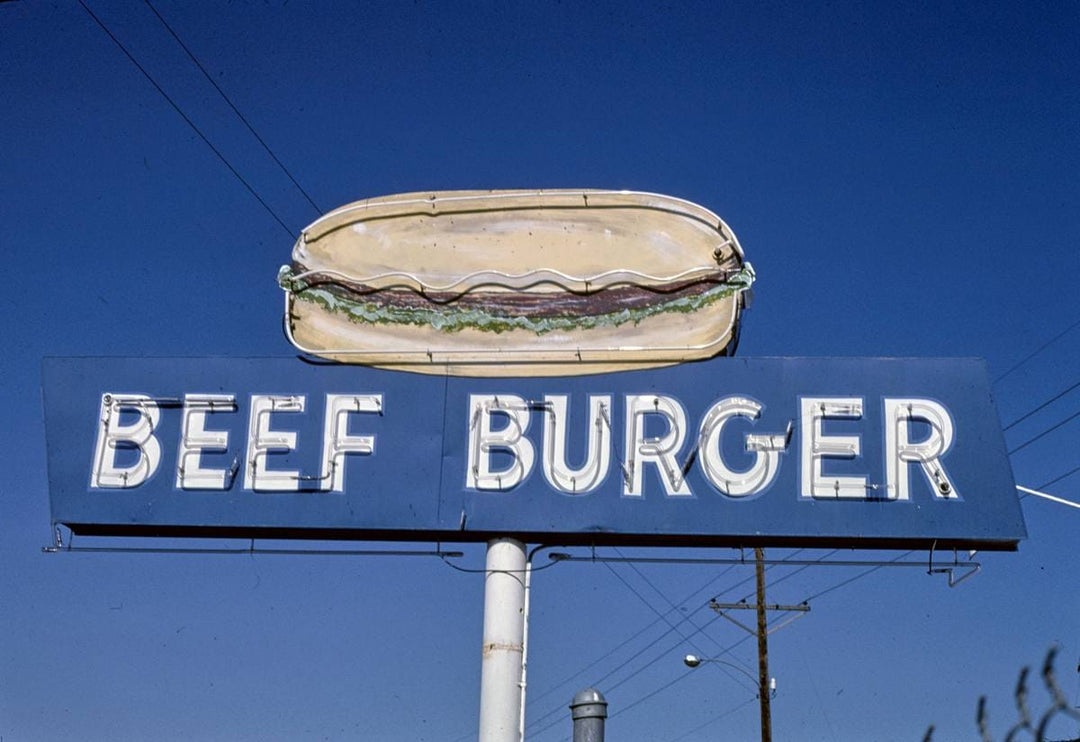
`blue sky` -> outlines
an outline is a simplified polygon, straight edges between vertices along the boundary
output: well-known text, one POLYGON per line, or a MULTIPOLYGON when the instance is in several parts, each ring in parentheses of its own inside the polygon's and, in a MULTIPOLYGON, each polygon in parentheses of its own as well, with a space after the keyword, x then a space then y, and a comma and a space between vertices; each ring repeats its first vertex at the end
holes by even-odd
MULTIPOLYGON (((160 3, 156 7, 324 211, 360 198, 417 190, 531 187, 623 188, 668 193, 708 206, 732 225, 759 277, 739 353, 748 356, 973 356, 986 358, 993 378, 995 399, 1006 424, 1080 380, 1080 328, 1040 347, 1080 320, 1078 14, 1072 4, 515 4, 160 3)), ((483 579, 430 558, 42 554, 50 535, 39 365, 44 355, 287 356, 275 270, 287 260, 294 234, 318 215, 240 123, 144 3, 86 2, 273 210, 284 227, 261 206, 76 2, 0 3, 0 241, 10 274, 0 301, 6 322, 0 442, 0 735, 9 740, 451 740, 476 734, 483 579)), ((1080 511, 1032 497, 1022 500, 1030 536, 1017 553, 981 554, 982 572, 955 588, 917 568, 881 569, 814 599, 811 613, 771 637, 771 668, 780 686, 773 708, 778 740, 919 739, 932 722, 940 739, 976 739, 975 703, 985 693, 996 738, 1013 724, 1012 691, 1018 671, 1058 643, 1061 687, 1078 702, 1080 511)), ((555 741, 569 736, 569 719, 543 730, 580 687, 599 681, 611 704, 610 738, 626 740, 753 738, 758 720, 752 690, 714 668, 685 671, 683 653, 717 654, 743 639, 737 628, 709 618, 706 601, 749 595, 751 570, 742 568, 573 563, 540 572, 534 583, 529 696, 530 739, 555 741), (703 625, 690 646, 655 615, 686 599, 682 629, 703 625)), ((1080 465, 1080 420, 1073 420, 1012 457, 1016 482, 1036 488, 1080 465)), ((798 602, 859 575, 859 569, 771 569, 770 602, 798 602)), ((1080 397, 1075 391, 1005 433, 1011 449, 1076 412, 1080 397)), ((1080 502, 1080 473, 1048 486, 1051 493, 1080 502)), ((460 565, 482 568, 483 547, 473 545, 460 565)), ((726 655, 752 664, 751 641, 726 655)), ((1031 690, 1033 709, 1047 706, 1042 688, 1031 690)))

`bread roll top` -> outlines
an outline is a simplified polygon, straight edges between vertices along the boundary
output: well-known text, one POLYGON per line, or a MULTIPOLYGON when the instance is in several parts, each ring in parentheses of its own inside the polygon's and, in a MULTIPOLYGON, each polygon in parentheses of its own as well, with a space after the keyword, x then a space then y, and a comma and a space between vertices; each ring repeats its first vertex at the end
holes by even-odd
POLYGON ((328 213, 306 228, 293 249, 292 260, 309 271, 333 272, 372 286, 468 291, 480 287, 487 291, 594 291, 620 285, 656 286, 738 270, 743 266, 742 251, 734 234, 718 216, 695 204, 662 195, 621 191, 585 190, 453 191, 403 194, 354 202, 328 213))

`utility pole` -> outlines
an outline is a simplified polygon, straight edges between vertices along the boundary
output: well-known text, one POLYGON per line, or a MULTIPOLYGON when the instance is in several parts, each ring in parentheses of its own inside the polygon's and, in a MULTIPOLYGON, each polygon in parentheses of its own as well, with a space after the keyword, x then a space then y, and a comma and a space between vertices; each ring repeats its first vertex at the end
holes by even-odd
POLYGON ((767 605, 765 601, 764 554, 763 548, 755 546, 756 602, 752 606, 744 602, 736 603, 722 603, 712 600, 709 604, 714 611, 757 638, 758 656, 758 694, 760 710, 761 742, 771 742, 771 683, 768 670, 768 634, 785 626, 811 609, 807 604, 793 605, 767 605), (748 626, 731 616, 727 612, 742 609, 754 609, 756 613, 756 630, 748 626), (769 610, 776 611, 793 612, 795 615, 777 624, 771 630, 767 628, 767 614, 769 610))
POLYGON ((759 679, 759 695, 761 727, 761 742, 771 742, 771 713, 768 662, 768 646, 766 624, 765 584, 764 575, 764 557, 763 548, 755 546, 756 596, 757 630, 759 679))

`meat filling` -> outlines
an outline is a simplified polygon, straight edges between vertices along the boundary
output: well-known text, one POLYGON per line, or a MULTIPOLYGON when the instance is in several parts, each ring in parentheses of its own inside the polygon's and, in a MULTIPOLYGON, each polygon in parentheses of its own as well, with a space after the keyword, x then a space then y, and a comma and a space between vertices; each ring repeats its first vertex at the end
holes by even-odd
POLYGON ((462 292, 417 291, 411 288, 378 288, 326 274, 316 272, 299 279, 290 278, 306 272, 308 268, 294 261, 290 267, 290 276, 282 280, 283 285, 299 295, 310 289, 320 289, 340 299, 353 302, 371 303, 404 309, 459 309, 465 311, 481 310, 490 315, 512 317, 578 317, 611 314, 701 295, 716 287, 728 284, 732 276, 729 271, 719 270, 707 275, 659 285, 621 285, 584 292, 559 291, 497 291, 478 289, 462 292))

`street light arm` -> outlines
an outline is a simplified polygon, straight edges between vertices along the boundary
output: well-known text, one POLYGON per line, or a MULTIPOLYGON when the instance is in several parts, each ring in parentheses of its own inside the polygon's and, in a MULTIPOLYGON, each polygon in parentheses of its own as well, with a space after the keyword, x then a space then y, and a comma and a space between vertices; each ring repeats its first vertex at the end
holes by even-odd
MULTIPOLYGON (((750 680, 756 687, 758 684, 758 678, 741 666, 732 662, 718 658, 704 658, 691 654, 687 654, 683 660, 686 665, 691 668, 695 668, 704 663, 709 662, 721 664, 727 666, 740 672, 750 680)), ((776 682, 775 678, 770 678, 769 685, 769 689, 774 695, 776 691, 776 682)))

